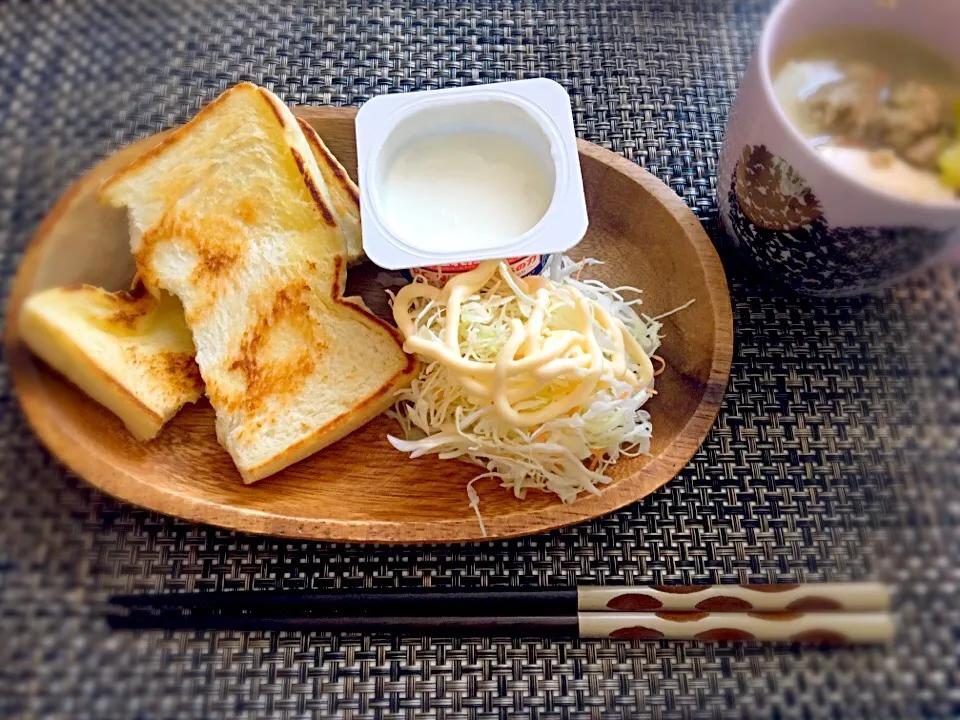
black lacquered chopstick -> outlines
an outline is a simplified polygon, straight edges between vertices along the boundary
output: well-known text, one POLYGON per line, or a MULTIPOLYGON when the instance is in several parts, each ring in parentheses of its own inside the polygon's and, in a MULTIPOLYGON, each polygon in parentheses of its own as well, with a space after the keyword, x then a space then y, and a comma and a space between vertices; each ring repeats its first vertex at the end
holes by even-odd
POLYGON ((500 615, 505 614, 560 615, 574 613, 578 610, 578 588, 427 588, 410 589, 397 588, 318 591, 232 591, 113 596, 110 603, 130 607, 236 610, 309 608, 318 612, 346 612, 357 615, 372 613, 406 615, 456 614, 461 615, 500 615))
POLYGON ((154 609, 216 610, 223 612, 256 612, 263 615, 285 616, 307 608, 313 614, 404 616, 564 616, 582 612, 635 612, 658 611, 695 612, 825 612, 871 612, 888 610, 890 600, 889 588, 879 583, 861 583, 627 586, 546 588, 403 588, 314 591, 227 591, 113 596, 111 604, 129 608, 154 609))
POLYGON ((135 610, 128 615, 108 615, 109 625, 115 629, 329 632, 452 637, 528 637, 603 638, 649 640, 696 640, 706 642, 730 641, 741 642, 753 641, 825 644, 881 643, 890 641, 895 631, 892 616, 886 612, 819 613, 784 613, 583 612, 565 616, 367 616, 341 615, 309 616, 275 616, 251 614, 184 613, 167 611, 159 612, 135 610))
POLYGON ((412 616, 449 615, 475 616, 524 615, 567 615, 576 613, 578 606, 578 588, 458 588, 374 589, 278 592, 268 591, 235 591, 113 596, 110 603, 131 608, 150 608, 215 609, 223 611, 274 609, 278 614, 309 607, 310 612, 412 616))
POLYGON ((292 617, 254 615, 153 613, 142 611, 134 611, 127 615, 108 615, 108 624, 115 629, 212 630, 330 632, 402 634, 429 634, 445 636, 511 636, 576 637, 578 633, 578 619, 576 613, 566 616, 376 616, 337 615, 292 617))

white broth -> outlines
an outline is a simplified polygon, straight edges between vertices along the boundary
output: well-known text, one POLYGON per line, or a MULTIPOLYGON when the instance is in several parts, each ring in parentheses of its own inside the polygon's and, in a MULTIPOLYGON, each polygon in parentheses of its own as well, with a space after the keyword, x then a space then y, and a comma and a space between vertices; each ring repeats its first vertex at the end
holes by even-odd
POLYGON ((793 124, 831 163, 880 191, 921 202, 947 202, 960 198, 959 189, 949 180, 943 166, 960 137, 957 126, 960 118, 960 69, 946 57, 909 36, 886 30, 863 28, 845 28, 814 34, 788 47, 778 56, 771 70, 776 98, 793 124))

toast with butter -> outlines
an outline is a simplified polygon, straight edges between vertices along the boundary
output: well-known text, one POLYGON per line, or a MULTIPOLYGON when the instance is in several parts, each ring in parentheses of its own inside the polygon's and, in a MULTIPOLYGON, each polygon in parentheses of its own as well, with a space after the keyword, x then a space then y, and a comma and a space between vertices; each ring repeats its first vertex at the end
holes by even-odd
POLYGON ((165 293, 155 299, 141 287, 132 292, 110 293, 99 288, 84 285, 49 289, 29 297, 21 308, 19 325, 24 341, 33 352, 90 396, 120 417, 130 432, 139 440, 152 440, 184 404, 196 402, 203 393, 203 385, 194 358, 194 347, 179 301, 165 293))
POLYGON ((308 140, 291 111, 269 91, 244 82, 225 92, 184 126, 172 132, 161 144, 107 181, 101 188, 101 200, 129 211, 132 248, 139 278, 153 294, 168 291, 180 299, 196 348, 196 359, 216 416, 218 439, 231 455, 245 482, 254 482, 308 456, 364 424, 391 405, 395 390, 409 383, 416 370, 416 360, 402 351, 402 340, 397 330, 343 296, 347 252, 343 232, 321 191, 322 177, 308 140))
POLYGON ((318 133, 305 121, 298 118, 298 122, 306 137, 318 166, 319 171, 327 190, 325 198, 329 203, 342 229, 346 245, 346 260, 349 265, 353 265, 363 260, 364 256, 362 244, 359 196, 359 190, 342 165, 327 147, 318 133))

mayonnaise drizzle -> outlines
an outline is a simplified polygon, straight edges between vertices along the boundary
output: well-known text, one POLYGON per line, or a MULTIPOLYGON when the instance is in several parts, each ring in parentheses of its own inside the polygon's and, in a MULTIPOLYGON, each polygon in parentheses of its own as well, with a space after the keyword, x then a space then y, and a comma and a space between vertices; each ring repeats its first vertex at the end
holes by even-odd
POLYGON ((486 261, 471 271, 453 278, 440 290, 422 282, 411 283, 398 291, 393 308, 395 321, 405 339, 404 350, 421 356, 429 361, 442 363, 468 394, 481 402, 489 402, 499 418, 518 428, 539 425, 569 413, 586 402, 596 391, 605 372, 639 390, 652 384, 654 372, 650 359, 637 340, 620 319, 613 316, 601 305, 569 285, 560 286, 542 277, 522 279, 513 275, 508 266, 497 261, 486 261), (509 322, 509 335, 493 362, 481 362, 464 358, 460 346, 461 315, 464 301, 479 294, 499 270, 504 282, 498 292, 501 296, 511 292, 520 303, 530 306, 525 322, 515 318, 509 322), (411 306, 421 298, 443 306, 445 312, 440 336, 418 333, 419 315, 410 313, 411 306), (519 410, 514 406, 536 395, 551 383, 568 376, 578 381, 573 389, 535 410, 519 410), (551 312, 551 302, 571 305, 571 328, 549 330, 547 322, 551 312), (604 352, 596 331, 598 325, 613 346, 604 352), (636 368, 628 369, 628 357, 636 368))

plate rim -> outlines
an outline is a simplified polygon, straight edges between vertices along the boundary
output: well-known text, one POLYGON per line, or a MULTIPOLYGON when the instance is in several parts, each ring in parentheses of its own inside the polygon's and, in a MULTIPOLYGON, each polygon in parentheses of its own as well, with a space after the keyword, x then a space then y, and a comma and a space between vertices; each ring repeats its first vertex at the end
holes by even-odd
MULTIPOLYGON (((680 197, 663 182, 623 156, 578 138, 578 153, 599 162, 628 177, 656 199, 685 230, 701 263, 712 307, 715 332, 712 363, 702 400, 672 443, 646 465, 642 474, 621 479, 597 496, 585 497, 570 505, 556 503, 540 509, 500 515, 485 521, 490 529, 521 514, 523 525, 482 536, 475 518, 400 522, 284 517, 256 509, 224 504, 159 488, 107 463, 96 461, 73 436, 55 431, 55 406, 30 389, 39 386, 37 365, 19 337, 19 310, 32 285, 47 237, 81 191, 91 182, 91 173, 106 159, 151 137, 147 136, 122 147, 97 162, 67 188, 41 222, 25 248, 8 296, 4 344, 14 392, 29 426, 46 450, 86 482, 118 500, 169 516, 244 533, 315 541, 417 545, 458 542, 488 542, 537 534, 604 516, 651 494, 671 480, 688 464, 710 432, 721 408, 733 360, 733 315, 728 283, 718 252, 698 219, 680 197), (643 475, 663 478, 651 487, 637 486, 643 475)), ((294 114, 310 122, 354 118, 356 107, 292 107, 294 114)))

